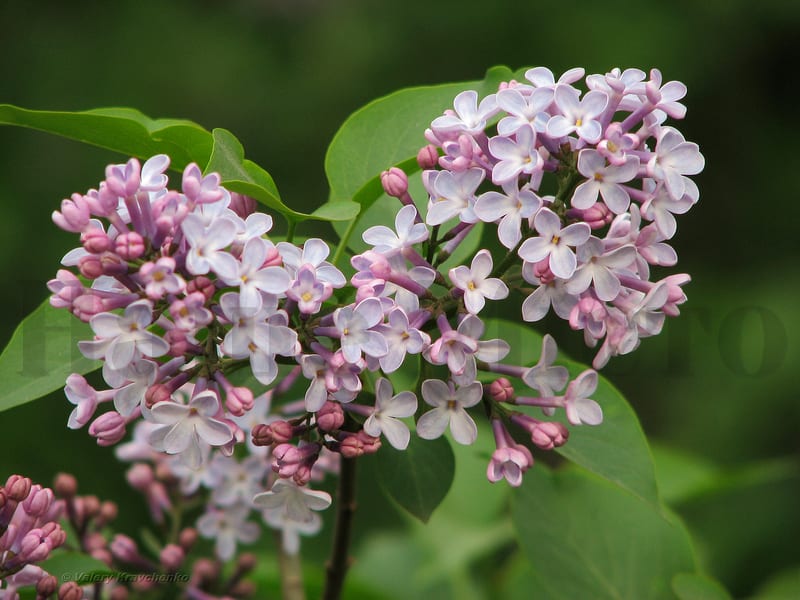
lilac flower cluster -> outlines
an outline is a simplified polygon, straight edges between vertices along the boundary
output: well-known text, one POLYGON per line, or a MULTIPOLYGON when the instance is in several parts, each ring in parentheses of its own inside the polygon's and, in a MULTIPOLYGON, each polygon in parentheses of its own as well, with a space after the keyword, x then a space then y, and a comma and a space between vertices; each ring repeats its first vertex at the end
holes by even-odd
POLYGON ((435 227, 457 218, 459 234, 480 222, 497 223, 499 242, 523 260, 518 276, 533 287, 521 308, 524 321, 539 321, 551 308, 574 329, 583 331, 586 343, 592 348, 602 341, 593 366, 602 368, 612 356, 633 351, 643 337, 659 334, 666 316, 676 316, 686 298, 681 288, 690 278, 682 273, 651 282, 651 266, 675 266, 676 252, 665 242, 676 234, 675 214, 684 214, 699 198, 698 186, 686 176, 700 173, 705 163, 696 143, 687 142, 677 129, 663 124, 667 117, 680 120, 685 114, 685 86, 676 80, 664 83, 660 72, 629 69, 585 76, 586 94, 573 85, 584 77, 584 69, 570 69, 556 81, 552 72, 542 67, 527 70, 524 82, 512 81, 501 85, 499 91, 480 100, 473 90, 457 95, 453 108, 435 120, 425 134, 431 144, 419 153, 429 197, 426 223, 435 227))
POLYGON ((19 475, 11 475, 0 489, 0 598, 18 598, 17 589, 35 585, 38 597, 47 598, 56 591, 57 580, 36 564, 46 560, 53 550, 63 545, 66 539, 66 534, 59 523, 65 509, 64 503, 56 500, 52 490, 33 483, 30 479, 19 475))
POLYGON ((180 191, 168 189, 167 156, 109 166, 99 188, 64 201, 52 218, 59 227, 81 235, 81 246, 63 257, 65 267, 50 284, 52 306, 67 308, 91 326, 95 338, 78 344, 85 357, 104 360, 102 375, 109 389, 96 390, 78 373, 67 378, 66 396, 74 406, 69 427, 87 426, 100 445, 118 444, 132 425, 135 439, 117 449, 121 459, 133 462, 128 481, 145 494, 157 522, 176 500, 175 495, 207 494, 207 509, 196 525, 201 535, 215 539, 217 556, 229 560, 240 543, 254 542, 261 530, 249 517, 258 510, 266 524, 282 532, 284 550, 296 553, 300 534, 313 534, 322 526, 317 512, 330 506, 330 496, 309 486, 344 460, 379 450, 382 438, 399 451, 409 447, 413 416, 418 437, 433 440, 449 430, 456 443, 473 444, 479 429, 468 409, 483 402, 497 443, 486 477, 520 485, 524 471, 533 465, 532 447, 548 450, 566 443, 569 433, 560 421, 539 419, 503 405, 540 407, 547 418, 562 408, 570 425, 602 423, 602 409, 592 398, 598 374, 588 369, 571 381, 565 368, 554 364, 558 350, 552 337, 545 335, 539 362, 534 366, 502 364, 511 349, 504 339, 485 339, 486 323, 478 316, 489 301, 504 301, 513 291, 529 294, 521 309, 525 321, 539 321, 551 307, 593 346, 603 341, 593 366, 600 369, 612 355, 631 352, 643 337, 659 333, 666 315, 677 315, 688 276, 676 275, 650 282, 650 266, 672 266, 678 259, 665 241, 675 234, 675 215, 686 211, 698 199, 697 188, 686 175, 698 173, 704 162, 696 147, 662 121, 683 116, 683 85, 635 70, 588 76, 585 96, 572 86, 584 73, 576 68, 555 81, 548 69, 529 69, 526 83, 510 82, 481 101, 473 90, 457 95, 453 109, 433 121, 418 157, 429 198, 424 217, 410 196, 406 174, 394 167, 380 176, 386 192, 402 201, 393 226, 371 226, 362 236, 371 249, 351 257, 351 278, 327 260, 331 249, 321 239, 270 241, 271 217, 254 211, 254 201, 224 190, 216 173, 204 175, 194 163, 184 170, 180 191), (480 221, 497 224, 499 242, 510 251, 498 262, 486 248, 476 251, 469 264, 442 271, 442 265, 480 221), (409 356, 419 356, 419 384, 412 390, 394 390, 392 375, 411 363, 409 356), (479 382, 479 371, 502 376, 487 385, 479 382), (532 391, 518 394, 507 377, 514 377, 532 391), (253 376, 242 383, 234 374, 243 369, 253 376), (513 430, 531 442, 515 442, 513 430))

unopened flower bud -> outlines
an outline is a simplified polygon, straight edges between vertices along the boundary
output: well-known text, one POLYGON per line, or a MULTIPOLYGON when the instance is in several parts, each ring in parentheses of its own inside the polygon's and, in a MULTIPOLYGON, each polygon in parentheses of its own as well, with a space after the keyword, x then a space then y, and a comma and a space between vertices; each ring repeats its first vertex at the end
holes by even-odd
POLYGON ((294 436, 294 427, 289 422, 282 420, 278 420, 268 424, 272 434, 273 443, 277 443, 280 444, 289 442, 294 436))
POLYGON ((26 499, 31 491, 32 483, 30 479, 19 475, 14 474, 9 477, 3 487, 5 491, 7 498, 16 502, 20 502, 26 499))
POLYGON ((118 507, 116 503, 111 501, 103 501, 100 508, 99 518, 104 525, 115 520, 118 514, 118 507))
POLYGON ((110 446, 119 442, 126 435, 125 420, 118 412, 111 411, 102 414, 92 422, 89 428, 89 434, 97 439, 98 446, 110 446))
POLYGON ((140 234, 134 231, 130 231, 120 234, 115 240, 115 251, 122 259, 130 261, 140 258, 145 252, 145 245, 144 240, 140 234))
POLYGON ((61 210, 52 212, 52 220, 60 228, 70 232, 77 233, 82 231, 89 223, 90 213, 88 204, 82 195, 76 193, 72 195, 70 200, 64 199, 61 204, 61 210))
POLYGON ((343 426, 345 420, 344 413, 341 405, 337 402, 326 401, 316 414, 316 422, 319 429, 326 432, 337 430, 343 426))
POLYGON ((23 510, 29 515, 33 517, 39 517, 46 513, 50 507, 54 499, 53 491, 48 488, 43 488, 38 484, 32 486, 29 495, 22 503, 23 510))
POLYGON ((103 264, 102 263, 99 255, 90 254, 83 256, 79 259, 78 266, 81 275, 89 279, 96 279, 104 274, 103 264))
POLYGON ((84 248, 89 252, 93 254, 100 254, 107 251, 111 248, 112 242, 108 235, 101 229, 97 227, 93 227, 85 231, 81 236, 81 242, 84 248))
POLYGON ((402 170, 396 167, 393 167, 388 170, 381 173, 380 177, 383 188, 387 195, 398 198, 404 196, 408 190, 408 177, 402 170))
POLYGON ((72 305, 72 313, 82 321, 89 322, 94 315, 107 311, 105 305, 100 297, 94 294, 86 293, 76 298, 72 305))
POLYGON ((425 170, 434 169, 438 163, 439 156, 437 148, 433 144, 429 144, 420 149, 417 155, 417 161, 421 169, 425 170))
POLYGON ((230 201, 228 208, 235 212, 240 218, 245 219, 251 214, 255 212, 257 207, 256 201, 251 197, 232 192, 230 195, 230 201))
POLYGON ((568 429, 562 424, 558 422, 541 422, 531 430, 531 441, 538 447, 545 450, 549 450, 563 445, 567 442, 569 435, 568 429))
POLYGON ((139 491, 146 492, 149 487, 155 480, 154 474, 152 469, 149 465, 142 463, 137 463, 130 468, 126 474, 126 478, 131 487, 139 491))
POLYGON ((292 476, 293 481, 299 486, 304 486, 310 481, 312 473, 312 465, 302 464, 297 467, 297 469, 292 476))
POLYGON ((340 452, 344 458, 356 458, 364 454, 364 445, 357 435, 349 434, 340 442, 340 452))
POLYGON ((52 575, 45 575, 38 580, 36 587, 37 597, 48 598, 54 594, 58 588, 58 581, 56 577, 52 575))
POLYGON ((508 379, 504 377, 501 377, 491 383, 488 387, 488 391, 490 398, 496 402, 512 402, 515 396, 515 392, 513 387, 508 379))
POLYGON ((569 218, 584 221, 589 225, 591 229, 599 229, 609 224, 613 220, 614 215, 604 203, 598 202, 587 209, 582 209, 570 208, 565 215, 569 218))
POLYGON ((219 565, 210 559, 200 558, 195 561, 192 570, 192 578, 198 580, 199 585, 214 583, 219 575, 219 565))
POLYGON ((114 557, 123 562, 130 563, 136 563, 140 558, 136 542, 131 538, 122 534, 115 535, 110 544, 110 549, 114 557))
POLYGON ((198 538, 198 533, 196 529, 189 527, 182 529, 178 537, 179 544, 187 553, 192 548, 198 538))
POLYGON ((71 581, 61 585, 58 591, 58 600, 83 600, 83 591, 79 584, 71 581))
POLYGON ((381 446, 381 442, 380 437, 375 437, 368 434, 362 430, 357 434, 361 441, 363 445, 363 449, 365 454, 375 453, 379 450, 381 446))
POLYGON ((263 265, 262 263, 262 268, 266 268, 272 266, 282 266, 283 264, 282 258, 279 251, 276 247, 272 246, 267 249, 266 256, 263 265))
POLYGON ((181 547, 175 544, 168 544, 162 550, 159 557, 161 565, 166 571, 171 572, 177 571, 183 563, 185 559, 185 552, 181 547))
POLYGON ((101 503, 97 496, 91 495, 83 497, 83 507, 84 513, 87 518, 93 518, 99 514, 101 503))
POLYGON ((145 403, 148 408, 152 408, 157 403, 171 400, 171 391, 167 385, 159 383, 150 386, 145 393, 145 403))
POLYGON ((164 338, 170 346, 169 355, 174 357, 178 357, 182 356, 188 352, 191 346, 190 342, 188 340, 185 332, 178 328, 174 328, 165 333, 164 338))
POLYGON ((238 417, 242 416, 248 411, 252 409, 254 402, 253 392, 249 388, 243 387, 232 387, 227 390, 225 403, 226 407, 231 414, 238 417))
POLYGON ((127 263, 117 254, 110 252, 106 252, 100 255, 100 260, 103 270, 103 274, 110 276, 115 276, 127 273, 128 269, 127 263))
POLYGON ((53 488, 58 497, 68 499, 73 497, 77 492, 77 480, 73 475, 66 473, 58 473, 55 478, 53 488))
POLYGON ((273 442, 272 431, 268 424, 258 424, 252 428, 251 433, 252 441, 255 446, 270 446, 273 442))
POLYGON ((196 292, 200 292, 205 296, 206 300, 210 300, 216 292, 216 288, 214 282, 207 277, 201 275, 189 280, 187 283, 187 295, 196 292))

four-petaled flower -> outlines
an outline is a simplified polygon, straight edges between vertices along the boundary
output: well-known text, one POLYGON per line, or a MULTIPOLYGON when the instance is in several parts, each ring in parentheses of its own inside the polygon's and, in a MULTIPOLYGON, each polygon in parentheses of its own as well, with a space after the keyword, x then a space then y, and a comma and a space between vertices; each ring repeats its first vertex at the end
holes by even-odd
POLYGON ((422 415, 417 423, 417 434, 424 439, 432 439, 440 437, 445 431, 449 427, 455 441, 464 445, 473 444, 477 437, 477 426, 465 409, 474 406, 480 402, 483 394, 482 385, 478 382, 474 382, 464 387, 456 389, 453 383, 448 384, 440 380, 427 379, 423 383, 421 389, 424 401, 435 408, 422 415))
POLYGON ((399 418, 413 416, 417 408, 417 398, 411 391, 404 391, 394 395, 391 383, 386 378, 380 378, 376 384, 375 395, 375 408, 364 423, 363 428, 366 433, 374 437, 379 437, 382 433, 393 447, 399 450, 407 449, 410 439, 410 433, 408 428, 399 418))

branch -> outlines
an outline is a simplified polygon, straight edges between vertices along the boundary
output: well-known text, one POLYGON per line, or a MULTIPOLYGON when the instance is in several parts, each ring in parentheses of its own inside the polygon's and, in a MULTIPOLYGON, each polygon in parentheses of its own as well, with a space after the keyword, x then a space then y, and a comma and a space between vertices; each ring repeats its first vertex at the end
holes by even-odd
POLYGON ((340 600, 346 573, 351 563, 349 555, 349 548, 353 517, 356 507, 355 491, 356 487, 356 460, 342 457, 339 484, 337 494, 337 513, 334 534, 332 553, 326 567, 326 582, 323 596, 323 600, 340 600))

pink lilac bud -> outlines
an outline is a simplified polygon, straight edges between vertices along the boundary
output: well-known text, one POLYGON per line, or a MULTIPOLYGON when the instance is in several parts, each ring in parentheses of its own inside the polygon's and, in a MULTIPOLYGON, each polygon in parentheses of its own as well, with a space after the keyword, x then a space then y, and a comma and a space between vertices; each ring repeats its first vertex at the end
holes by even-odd
POLYGON ((22 507, 28 515, 35 517, 39 517, 45 514, 49 509, 54 499, 53 491, 48 488, 43 488, 38 484, 32 486, 31 490, 28 496, 22 503, 22 507))
POLYGON ((549 262, 549 258, 546 258, 534 264, 534 276, 540 280, 541 285, 546 285, 555 280, 555 276, 550 269, 549 262))
POLYGON ((126 433, 125 420, 118 412, 110 411, 101 415, 93 421, 89 428, 89 434, 97 439, 98 446, 110 446, 115 444, 122 440, 126 433))
POLYGON ((188 553, 190 549, 194 546, 199 536, 197 530, 193 528, 185 528, 179 533, 178 540, 179 544, 184 551, 188 553))
POLYGON ((106 311, 106 305, 100 297, 94 294, 86 293, 75 299, 72 306, 72 313, 81 320, 88 323, 92 317, 106 311))
POLYGON ((99 256, 104 275, 115 276, 126 274, 128 270, 127 263, 117 254, 110 252, 106 252, 99 256))
POLYGON ((18 475, 11 475, 7 480, 3 487, 8 499, 18 502, 25 500, 28 496, 32 487, 32 482, 29 478, 18 475))
POLYGON ((142 463, 137 463, 130 468, 126 475, 129 484, 135 489, 139 491, 146 492, 155 480, 154 474, 152 469, 149 465, 142 463))
POLYGON ((111 501, 104 501, 101 505, 100 513, 98 519, 102 524, 108 523, 116 519, 119 510, 117 504, 111 501))
POLYGON ((136 232, 124 232, 117 237, 115 241, 115 251, 122 259, 130 261, 140 258, 145 252, 145 245, 144 240, 140 234, 136 232))
POLYGON ((380 177, 383 188, 387 195, 398 198, 404 197, 408 190, 408 177, 402 170, 396 167, 393 167, 388 170, 381 173, 380 177))
POLYGON ((125 197, 131 196, 136 193, 141 183, 141 167, 139 161, 135 158, 131 158, 127 163, 118 165, 108 165, 106 168, 106 183, 109 190, 118 196, 125 197))
POLYGON ((305 464, 300 464, 292 477, 292 478, 295 483, 300 486, 304 486, 311 480, 312 476, 313 466, 305 464))
POLYGON ((437 148, 433 144, 429 144, 420 149, 417 155, 417 161, 421 169, 425 170, 434 169, 438 163, 439 156, 437 148))
POLYGON ((171 391, 170 387, 162 383, 157 383, 149 387, 145 393, 145 404, 147 408, 151 408, 157 403, 171 400, 171 391))
POLYGON ((589 208, 581 210, 582 209, 571 208, 567 211, 566 215, 569 219, 573 219, 586 222, 593 230, 602 228, 611 223, 615 215, 611 211, 604 203, 598 202, 589 208))
POLYGON ((74 497, 77 492, 77 480, 73 475, 65 473, 58 473, 55 478, 53 488, 58 497, 68 499, 74 497))
POLYGON ((343 426, 345 420, 344 413, 342 406, 337 402, 326 401, 325 403, 316 414, 316 422, 319 429, 326 432, 337 430, 343 426))
POLYGON ((187 287, 186 291, 187 295, 196 292, 200 292, 205 296, 206 300, 210 300, 214 296, 216 289, 214 282, 207 277, 203 276, 198 276, 187 282, 187 287))
POLYGON ((84 515, 88 518, 93 518, 99 513, 101 504, 98 498, 92 495, 82 497, 83 503, 83 507, 84 515))
POLYGON ((81 242, 84 248, 89 252, 95 254, 99 254, 109 250, 111 248, 112 242, 108 235, 101 229, 97 227, 91 227, 81 235, 81 242))
POLYGON ((161 566, 168 572, 173 572, 178 570, 185 559, 185 552, 181 547, 175 544, 167 544, 161 552, 159 558, 161 566))
POLYGON ((265 268, 273 266, 283 266, 283 260, 278 249, 274 246, 268 248, 264 262, 261 268, 265 268))
POLYGON ((306 454, 300 449, 288 443, 283 443, 277 445, 272 452, 272 470, 280 476, 285 478, 293 476, 299 467, 306 458, 306 454))
POLYGON ((37 598, 47 599, 55 593, 58 587, 58 581, 56 577, 52 575, 45 575, 39 579, 36 586, 37 598))
POLYGON ((240 218, 245 219, 252 213, 256 212, 257 205, 256 200, 250 197, 236 193, 230 193, 230 201, 228 208, 237 214, 240 218))
POLYGON ((109 600, 128 600, 129 598, 130 594, 127 588, 122 586, 115 586, 110 592, 109 600))
POLYGON ((107 547, 106 546, 106 541, 104 537, 101 533, 97 532, 93 532, 85 536, 83 540, 83 545, 86 550, 91 551, 107 547))
POLYGON ((89 224, 90 212, 89 205, 82 195, 76 193, 71 196, 71 200, 63 200, 61 204, 61 211, 54 211, 52 214, 52 219, 57 226, 64 230, 75 233, 83 231, 89 224))
POLYGON ((251 429, 251 436, 253 445, 258 446, 270 446, 273 442, 272 430, 268 424, 258 424, 251 429))
POLYGON ((68 582, 60 586, 58 593, 58 600, 82 600, 84 596, 83 593, 83 589, 75 582, 68 582))
POLYGON ((123 562, 137 564, 141 559, 136 543, 132 538, 122 534, 115 535, 110 544, 111 551, 114 557, 123 562))
POLYGON ((295 429, 288 421, 278 420, 268 424, 272 435, 273 443, 285 443, 291 440, 295 434, 295 429))
POLYGON ((78 267, 81 274, 88 279, 95 279, 103 275, 104 273, 103 265, 100 258, 100 255, 87 255, 80 258, 78 263, 78 267))
POLYGON ((375 437, 368 434, 362 430, 357 434, 361 441, 363 445, 363 450, 365 454, 369 454, 377 452, 381 446, 381 442, 380 437, 375 437))
POLYGON ((349 434, 341 441, 339 450, 343 457, 348 458, 356 458, 364 454, 364 445, 357 435, 353 434, 349 434))
POLYGON ((225 405, 229 412, 233 415, 238 417, 243 415, 253 407, 254 399, 252 391, 248 388, 244 387, 233 387, 227 391, 225 405))
POLYGON ((188 340, 185 332, 180 329, 176 328, 166 332, 164 336, 165 341, 170 344, 169 355, 175 357, 180 357, 187 353, 193 345, 188 340))
POLYGON ((488 393, 491 399, 497 402, 512 402, 515 396, 515 392, 513 387, 507 378, 501 377, 491 383, 488 387, 488 393))

